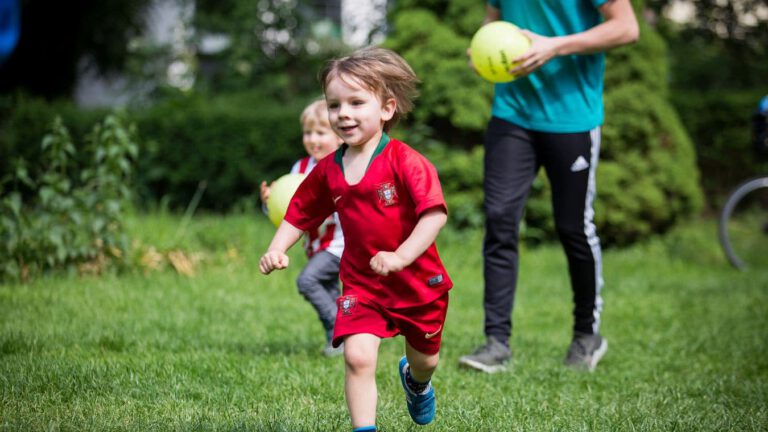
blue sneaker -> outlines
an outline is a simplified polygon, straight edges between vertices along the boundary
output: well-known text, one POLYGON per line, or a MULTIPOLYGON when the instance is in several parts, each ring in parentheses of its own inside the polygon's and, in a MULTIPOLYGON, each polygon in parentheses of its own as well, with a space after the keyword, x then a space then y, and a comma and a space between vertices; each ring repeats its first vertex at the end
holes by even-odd
POLYGON ((435 412, 435 392, 430 382, 426 390, 422 393, 417 395, 409 388, 406 382, 406 372, 409 367, 406 356, 403 356, 399 363, 399 374, 404 391, 406 396, 406 400, 409 413, 414 422, 420 425, 426 425, 434 420, 435 412))

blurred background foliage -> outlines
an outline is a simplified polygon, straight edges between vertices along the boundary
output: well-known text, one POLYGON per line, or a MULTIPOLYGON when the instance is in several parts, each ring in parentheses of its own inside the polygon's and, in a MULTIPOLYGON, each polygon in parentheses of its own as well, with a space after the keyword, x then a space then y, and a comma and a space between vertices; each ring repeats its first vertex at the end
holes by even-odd
POLYGON ((683 24, 662 18, 662 11, 674 4, 674 0, 647 0, 646 16, 669 47, 671 73, 666 77, 670 87, 670 98, 695 146, 702 187, 706 193, 710 210, 719 208, 726 193, 745 178, 768 172, 768 160, 756 158, 750 144, 751 116, 760 97, 768 93, 768 4, 763 0, 696 1, 686 12, 691 20, 683 24))
MULTIPOLYGON (((122 106, 120 117, 134 133, 139 152, 131 178, 132 205, 141 211, 158 207, 183 212, 198 193, 200 209, 222 212, 258 210, 258 182, 278 178, 303 152, 298 117, 304 105, 320 95, 317 73, 325 59, 350 52, 354 47, 343 42, 339 20, 341 1, 309 0, 133 0, 52 2, 41 0, 22 0, 22 36, 16 49, 0 67, 0 174, 3 198, 15 192, 31 200, 37 192, 10 181, 21 161, 32 166, 45 158, 41 143, 57 117, 70 133, 74 159, 83 158, 91 129, 113 112, 114 106, 85 104, 75 96, 83 80, 117 78, 123 91, 112 105, 122 106), (171 37, 159 42, 150 38, 152 14, 171 5, 179 12, 171 37)), ((598 176, 597 223, 606 245, 625 245, 666 231, 683 220, 717 210, 726 192, 742 178, 768 170, 768 166, 750 151, 750 117, 760 97, 768 92, 768 13, 764 2, 753 0, 691 1, 688 21, 682 24, 664 17, 675 2, 665 0, 632 1, 642 26, 639 43, 609 52, 605 88, 606 118, 598 176)), ((386 23, 374 31, 387 33, 381 44, 400 52, 423 80, 414 113, 392 133, 427 154, 439 169, 451 212, 451 223, 457 228, 482 226, 482 186, 483 130, 489 118, 493 88, 467 68, 466 48, 484 15, 484 7, 475 0, 389 0, 386 23)), ((545 175, 535 181, 527 212, 524 236, 530 242, 546 241, 554 237, 545 175)), ((378 42, 372 30, 366 42, 378 42)))
POLYGON ((153 0, 108 1, 90 0, 76 0, 61 2, 42 0, 18 0, 21 7, 21 34, 17 46, 7 61, 0 66, 0 93, 4 94, 21 91, 48 99, 70 96, 76 84, 78 75, 85 69, 91 69, 106 75, 122 72, 127 65, 130 55, 130 42, 141 35, 146 25, 144 13, 153 0))

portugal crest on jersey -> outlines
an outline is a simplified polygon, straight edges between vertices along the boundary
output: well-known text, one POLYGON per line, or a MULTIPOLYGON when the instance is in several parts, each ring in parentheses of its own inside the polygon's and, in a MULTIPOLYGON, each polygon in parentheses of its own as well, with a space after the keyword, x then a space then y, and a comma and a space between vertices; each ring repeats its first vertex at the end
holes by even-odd
POLYGON ((380 203, 385 206, 389 206, 397 204, 397 192, 394 183, 389 182, 379 184, 377 190, 380 203))

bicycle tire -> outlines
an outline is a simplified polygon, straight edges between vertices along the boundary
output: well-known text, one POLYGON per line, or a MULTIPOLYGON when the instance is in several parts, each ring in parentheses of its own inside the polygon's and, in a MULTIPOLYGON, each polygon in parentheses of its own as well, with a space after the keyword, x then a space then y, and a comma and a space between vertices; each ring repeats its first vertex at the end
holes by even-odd
MULTIPOLYGON (((749 266, 745 260, 745 257, 740 256, 740 252, 735 249, 733 245, 734 240, 731 236, 729 226, 733 224, 733 220, 734 212, 742 201, 748 196, 756 191, 764 188, 768 190, 768 176, 764 176, 748 180, 737 186, 729 195, 719 217, 718 233, 721 246, 730 264, 735 268, 741 270, 746 270, 749 266)), ((759 233, 754 234, 759 236, 759 233)))

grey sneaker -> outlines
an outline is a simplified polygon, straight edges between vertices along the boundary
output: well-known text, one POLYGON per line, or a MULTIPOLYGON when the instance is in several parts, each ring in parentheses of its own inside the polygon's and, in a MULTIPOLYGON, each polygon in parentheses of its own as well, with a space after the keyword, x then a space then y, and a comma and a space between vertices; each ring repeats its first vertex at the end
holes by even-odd
POLYGON ((329 357, 335 357, 343 354, 343 350, 344 344, 342 343, 337 347, 333 347, 332 343, 330 340, 324 347, 322 352, 324 356, 329 357))
POLYGON ((477 370, 488 373, 493 373, 505 371, 507 362, 511 359, 512 355, 510 349, 498 340, 492 337, 488 337, 486 344, 478 348, 471 354, 460 357, 459 362, 460 366, 477 370))
POLYGON ((598 334, 587 334, 578 332, 574 332, 573 339, 569 348, 564 362, 566 366, 579 370, 586 370, 592 372, 600 360, 606 353, 608 346, 607 340, 598 334))

